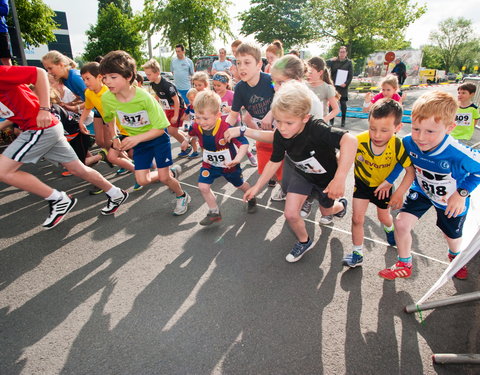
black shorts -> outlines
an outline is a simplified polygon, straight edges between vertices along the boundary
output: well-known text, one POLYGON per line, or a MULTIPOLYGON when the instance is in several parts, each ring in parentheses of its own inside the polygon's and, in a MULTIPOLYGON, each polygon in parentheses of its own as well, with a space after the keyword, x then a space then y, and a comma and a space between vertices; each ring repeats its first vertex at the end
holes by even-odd
POLYGON ((355 177, 355 185, 354 189, 353 198, 364 199, 368 200, 379 208, 382 209, 388 209, 389 198, 391 196, 393 189, 391 188, 389 192, 389 197, 380 200, 374 193, 377 187, 369 187, 363 182, 359 179, 355 177))
POLYGON ((12 57, 11 50, 10 41, 8 32, 4 33, 0 33, 0 58, 10 58, 12 57))
POLYGON ((91 137, 88 135, 81 133, 79 133, 74 139, 69 142, 70 145, 73 149, 80 160, 81 162, 85 164, 85 161, 88 150, 90 148, 91 144, 91 137))
MULTIPOLYGON (((437 216, 436 224, 448 238, 454 239, 462 237, 463 226, 465 221, 468 210, 468 206, 465 213, 461 216, 448 218, 445 214, 445 210, 434 206, 436 210, 437 216)), ((423 214, 433 205, 432 201, 422 194, 411 189, 400 211, 409 213, 420 219, 423 214)))

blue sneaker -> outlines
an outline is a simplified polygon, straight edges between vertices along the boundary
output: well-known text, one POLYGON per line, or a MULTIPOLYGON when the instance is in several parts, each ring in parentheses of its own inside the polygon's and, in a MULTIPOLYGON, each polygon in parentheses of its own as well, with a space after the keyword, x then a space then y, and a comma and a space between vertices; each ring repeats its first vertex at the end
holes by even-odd
POLYGON ((188 157, 188 156, 192 150, 192 147, 190 146, 184 151, 180 151, 182 152, 178 153, 177 157, 182 158, 188 157))
POLYGON ((296 262, 302 258, 306 252, 310 250, 313 246, 313 241, 314 240, 310 239, 307 243, 303 244, 299 242, 296 242, 290 253, 286 256, 286 261, 289 262, 296 262))
POLYGON ((144 186, 137 184, 139 183, 135 183, 132 189, 134 191, 138 191, 144 188, 142 187, 144 186))
POLYGON ((396 243, 394 235, 394 230, 388 232, 384 226, 384 229, 386 236, 387 241, 390 246, 396 246, 396 243))
POLYGON ((124 168, 121 168, 117 170, 116 173, 117 176, 121 176, 126 174, 130 172, 128 170, 124 168))
POLYGON ((196 158, 200 156, 200 153, 196 151, 192 152, 188 157, 190 159, 196 158))
POLYGON ((355 251, 343 258, 343 262, 344 266, 347 266, 351 268, 355 268, 357 266, 361 266, 363 262, 363 257, 359 252, 355 251))

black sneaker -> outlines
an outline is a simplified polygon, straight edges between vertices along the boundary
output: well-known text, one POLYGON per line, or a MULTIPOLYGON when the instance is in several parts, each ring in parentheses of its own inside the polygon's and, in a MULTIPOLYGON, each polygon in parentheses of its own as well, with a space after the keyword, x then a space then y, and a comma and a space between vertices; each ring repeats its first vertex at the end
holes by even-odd
POLYGON ((346 198, 340 198, 339 201, 345 207, 341 211, 333 215, 336 217, 341 218, 343 218, 346 214, 347 210, 348 202, 346 198))
POLYGON ((256 198, 254 197, 248 201, 247 212, 247 213, 251 214, 256 212, 257 210, 257 205, 256 198))
POLYGON ((50 209, 50 213, 49 215, 42 225, 45 230, 51 229, 61 222, 65 215, 76 205, 77 199, 72 197, 71 195, 67 195, 65 192, 61 192, 62 198, 58 200, 54 201, 49 201, 50 209))
POLYGON ((103 208, 101 209, 101 213, 104 215, 109 215, 114 214, 122 203, 127 199, 129 195, 126 191, 122 190, 121 191, 122 195, 121 196, 117 198, 113 198, 113 199, 107 195, 108 199, 107 201, 107 205, 103 208))
POLYGON ((276 181, 274 179, 270 179, 268 182, 268 187, 275 187, 276 185, 276 181))
POLYGON ((108 159, 107 155, 107 151, 105 149, 101 149, 98 153, 100 156, 101 154, 101 161, 105 162, 110 168, 114 168, 114 166, 108 159))
POLYGON ((208 226, 216 222, 218 222, 222 220, 222 217, 220 213, 214 213, 208 212, 205 218, 200 221, 199 224, 203 226, 208 226))

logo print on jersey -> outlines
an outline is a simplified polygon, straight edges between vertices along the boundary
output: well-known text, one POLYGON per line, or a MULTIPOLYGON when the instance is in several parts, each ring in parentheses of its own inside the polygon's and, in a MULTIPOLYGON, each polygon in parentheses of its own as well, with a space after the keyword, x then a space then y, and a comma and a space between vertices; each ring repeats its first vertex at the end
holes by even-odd
POLYGON ((443 160, 439 162, 439 166, 443 169, 449 170, 450 169, 450 165, 448 161, 444 160, 443 160))
POLYGON ((416 200, 418 197, 418 193, 416 192, 412 192, 409 194, 409 198, 412 200, 416 200))
POLYGON ((202 176, 202 177, 206 178, 210 176, 210 172, 208 170, 204 170, 201 172, 202 176))
POLYGON ((416 153, 412 152, 410 152, 410 156, 414 158, 418 158, 418 155, 416 153))
POLYGON ((218 145, 225 146, 226 144, 226 143, 225 139, 221 138, 223 139, 220 139, 218 143, 220 144, 218 145))

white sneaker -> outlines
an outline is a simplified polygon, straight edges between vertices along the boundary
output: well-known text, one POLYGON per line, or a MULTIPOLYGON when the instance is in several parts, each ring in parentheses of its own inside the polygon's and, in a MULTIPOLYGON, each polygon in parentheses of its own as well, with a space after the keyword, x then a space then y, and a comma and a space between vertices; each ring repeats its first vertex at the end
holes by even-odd
POLYGON ((300 214, 302 218, 307 218, 310 214, 312 210, 313 202, 313 198, 311 201, 309 196, 305 201, 301 209, 301 210, 300 214))
POLYGON ((249 153, 250 154, 247 154, 249 162, 252 167, 257 167, 257 159, 253 154, 249 153))
POLYGON ((182 172, 182 167, 179 165, 174 165, 170 167, 170 171, 172 172, 174 178, 177 180, 182 172))
POLYGON ((187 212, 188 208, 188 204, 189 204, 191 200, 191 196, 187 193, 185 191, 185 196, 183 197, 177 197, 176 200, 176 206, 173 212, 174 215, 178 216, 182 215, 187 212))
POLYGON ((62 197, 58 200, 54 201, 49 201, 50 209, 50 213, 46 220, 45 220, 42 225, 45 230, 51 229, 57 225, 71 209, 76 205, 77 199, 69 195, 62 191, 61 193, 62 197))
POLYGON ((333 223, 333 215, 324 215, 326 216, 321 216, 321 218, 319 220, 319 224, 322 225, 329 225, 333 223))
POLYGON ((270 199, 272 200, 270 201, 285 201, 286 199, 286 195, 283 191, 281 187, 279 185, 279 188, 274 192, 272 194, 270 199))
POLYGON ((109 196, 107 195, 108 199, 107 201, 107 205, 103 208, 101 209, 101 213, 104 215, 110 215, 115 213, 118 209, 121 204, 125 202, 129 195, 127 191, 121 190, 122 195, 118 197, 113 199, 109 196))

